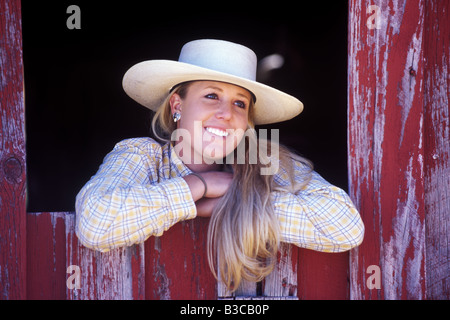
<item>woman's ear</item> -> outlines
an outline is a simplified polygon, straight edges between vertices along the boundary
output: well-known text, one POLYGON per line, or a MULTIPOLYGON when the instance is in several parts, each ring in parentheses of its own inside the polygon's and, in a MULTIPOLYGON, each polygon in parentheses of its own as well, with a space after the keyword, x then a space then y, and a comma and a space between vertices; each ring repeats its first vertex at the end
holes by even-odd
POLYGON ((181 103, 182 101, 180 96, 176 93, 174 93, 171 97, 169 101, 171 109, 172 116, 175 112, 181 112, 181 103))

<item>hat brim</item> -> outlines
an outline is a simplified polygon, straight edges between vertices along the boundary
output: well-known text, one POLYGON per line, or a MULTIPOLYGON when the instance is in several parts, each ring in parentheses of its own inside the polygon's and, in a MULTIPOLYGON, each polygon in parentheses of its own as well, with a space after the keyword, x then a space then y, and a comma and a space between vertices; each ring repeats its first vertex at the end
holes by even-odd
POLYGON ((130 68, 124 76, 122 85, 125 91, 130 97, 142 105, 154 111, 156 111, 168 96, 172 88, 178 84, 189 81, 206 80, 224 82, 237 85, 246 89, 253 93, 256 97, 256 101, 254 107, 254 117, 253 122, 257 125, 276 123, 291 119, 299 114, 303 111, 303 103, 294 97, 276 89, 258 82, 216 71, 181 62, 168 60, 151 60, 139 63, 130 68))

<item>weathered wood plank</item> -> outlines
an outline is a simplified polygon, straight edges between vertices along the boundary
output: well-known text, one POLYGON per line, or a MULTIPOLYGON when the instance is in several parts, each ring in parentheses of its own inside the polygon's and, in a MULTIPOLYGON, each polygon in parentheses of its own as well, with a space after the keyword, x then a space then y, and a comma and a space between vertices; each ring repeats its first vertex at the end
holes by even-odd
POLYGON ((295 246, 282 243, 278 255, 278 260, 273 272, 264 279, 262 292, 264 297, 284 297, 292 299, 298 299, 297 294, 298 283, 297 278, 298 262, 299 264, 298 253, 299 248, 295 246))
POLYGON ((27 299, 33 299, 46 300, 53 299, 64 300, 66 297, 66 263, 65 254, 66 250, 65 239, 65 213, 29 213, 27 216, 27 299))
POLYGON ((208 264, 206 252, 206 245, 207 231, 209 219, 196 218, 196 219, 182 222, 177 224, 164 233, 161 237, 151 237, 146 243, 146 298, 161 300, 171 299, 175 300, 186 299, 194 300, 199 299, 217 299, 216 281, 211 272, 208 264))
POLYGON ((66 238, 67 266, 75 266, 79 267, 80 275, 80 289, 72 288, 67 287, 67 299, 74 300, 141 300, 145 298, 144 244, 115 249, 105 253, 94 251, 79 244, 75 234, 75 214, 66 215, 66 238))
POLYGON ((450 82, 450 2, 446 1, 435 0, 427 2, 425 13, 424 62, 424 94, 425 98, 424 113, 424 134, 425 194, 426 228, 426 271, 427 299, 450 299, 450 163, 450 120, 449 116, 450 82))
POLYGON ((249 283, 232 296, 219 296, 218 286, 207 265, 205 245, 208 219, 198 219, 179 223, 166 232, 162 237, 153 237, 143 244, 102 253, 91 250, 79 244, 75 234, 75 213, 28 213, 28 258, 29 290, 28 298, 33 299, 107 300, 116 299, 217 299, 297 299, 297 278, 298 248, 287 245, 283 245, 280 251, 277 265, 273 273, 260 284, 249 283), (144 247, 146 256, 144 259, 144 247))
POLYGON ((421 299, 425 297, 425 219, 423 171, 423 51, 424 1, 351 0, 349 10, 349 79, 348 83, 349 125, 348 130, 350 195, 359 209, 366 227, 364 243, 351 253, 351 299, 421 299), (368 288, 366 271, 371 264, 381 268, 381 289, 368 288), (369 27, 374 18, 377 22, 369 27))
MULTIPOLYGON (((66 225, 66 267, 74 266, 78 267, 79 274, 79 278, 76 277, 70 282, 71 286, 66 286, 66 296, 68 300, 95 300, 98 296, 98 289, 96 283, 96 271, 97 269, 95 256, 95 252, 80 245, 75 233, 75 216, 66 217, 65 223, 66 225), (79 289, 73 286, 78 279, 79 281, 79 289)), ((70 276, 68 273, 67 278, 70 276)))
POLYGON ((28 299, 111 300, 115 299, 128 300, 141 300, 145 298, 144 244, 130 247, 117 249, 106 253, 102 253, 91 250, 79 244, 75 234, 75 213, 63 212, 47 213, 29 213, 27 219, 28 257, 28 299))
POLYGON ((299 249, 299 254, 298 289, 298 297, 302 300, 347 300, 349 297, 349 285, 348 281, 349 265, 349 256, 348 252, 340 253, 329 253, 317 252, 305 249, 299 249))
POLYGON ((25 195, 26 185, 26 172, 24 122, 24 103, 21 20, 21 2, 17 0, 1 0, 0 5, 0 249, 0 299, 26 299, 26 199, 25 195))

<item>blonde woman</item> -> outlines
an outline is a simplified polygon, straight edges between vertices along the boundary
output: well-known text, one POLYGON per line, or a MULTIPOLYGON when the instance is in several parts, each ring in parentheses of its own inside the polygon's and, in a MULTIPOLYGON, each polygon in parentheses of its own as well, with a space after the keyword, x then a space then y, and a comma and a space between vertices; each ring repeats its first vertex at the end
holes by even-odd
POLYGON ((254 126, 285 121, 298 115, 303 109, 303 104, 296 98, 255 81, 257 60, 253 51, 241 45, 219 40, 196 40, 188 43, 183 47, 178 61, 156 60, 142 62, 132 67, 125 75, 123 81, 124 90, 132 98, 155 112, 152 125, 159 142, 149 138, 128 139, 117 144, 112 152, 107 155, 99 170, 82 189, 76 199, 76 230, 80 241, 87 247, 101 251, 142 242, 151 236, 160 236, 176 223, 199 216, 210 217, 207 248, 211 271, 232 291, 236 290, 241 280, 259 281, 272 271, 280 241, 318 251, 339 252, 348 250, 362 243, 364 227, 358 212, 345 192, 330 184, 312 170, 310 163, 275 142, 259 138, 254 126))

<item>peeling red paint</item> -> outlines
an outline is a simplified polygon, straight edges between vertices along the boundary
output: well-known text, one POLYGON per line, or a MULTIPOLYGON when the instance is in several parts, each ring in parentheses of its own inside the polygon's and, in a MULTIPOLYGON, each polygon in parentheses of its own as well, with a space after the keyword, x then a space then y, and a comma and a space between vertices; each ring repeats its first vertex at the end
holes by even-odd
MULTIPOLYGON (((349 87, 348 91, 349 109, 349 125, 348 129, 350 192, 352 198, 359 208, 366 227, 364 243, 351 253, 351 299, 423 299, 427 297, 426 284, 426 258, 433 260, 433 256, 425 255, 426 248, 429 244, 426 239, 426 217, 434 214, 426 203, 429 193, 429 165, 426 149, 430 147, 428 140, 440 137, 448 131, 448 126, 437 126, 428 119, 426 110, 427 96, 442 87, 442 83, 431 87, 426 86, 427 75, 435 69, 427 64, 437 56, 447 65, 449 60, 448 49, 449 28, 448 2, 432 1, 394 1, 390 0, 368 1, 351 0, 349 10, 349 87), (383 287, 379 290, 367 289, 365 271, 370 264, 380 266, 383 287), (381 22, 378 29, 366 28, 366 8, 370 5, 378 5, 381 22), (440 41, 447 43, 443 47, 427 40, 434 35, 429 29, 441 24, 443 35, 440 41), (434 12, 434 21, 429 19, 430 11, 434 12), (429 132, 430 127, 438 128, 437 132, 429 132), (436 12, 436 6, 440 6, 440 16, 436 12)), ((448 112, 448 90, 436 96, 445 98, 447 102, 435 107, 436 110, 448 112)), ((448 72, 440 81, 448 88, 448 72)), ((447 270, 445 278, 450 279, 448 258, 445 254, 447 270)), ((441 202, 447 213, 450 208, 449 202, 441 202)), ((448 153, 450 144, 439 146, 448 153)), ((438 193, 449 189, 444 184, 438 193)), ((441 168, 449 168, 448 160, 441 168)), ((441 292, 442 296, 448 296, 448 292, 441 292)))
POLYGON ((426 72, 424 78, 424 114, 425 132, 423 141, 425 150, 424 154, 425 172, 424 170, 425 190, 426 231, 426 263, 427 299, 450 299, 450 214, 450 108, 449 104, 450 96, 450 1, 432 1, 427 8, 425 19, 427 36, 424 41, 424 54, 427 58, 424 64, 426 72))
POLYGON ((0 218, 0 256, 0 299, 25 299, 27 292, 26 283, 27 279, 26 266, 26 172, 24 124, 24 100, 22 50, 21 1, 0 1, 0 131, 0 218))

